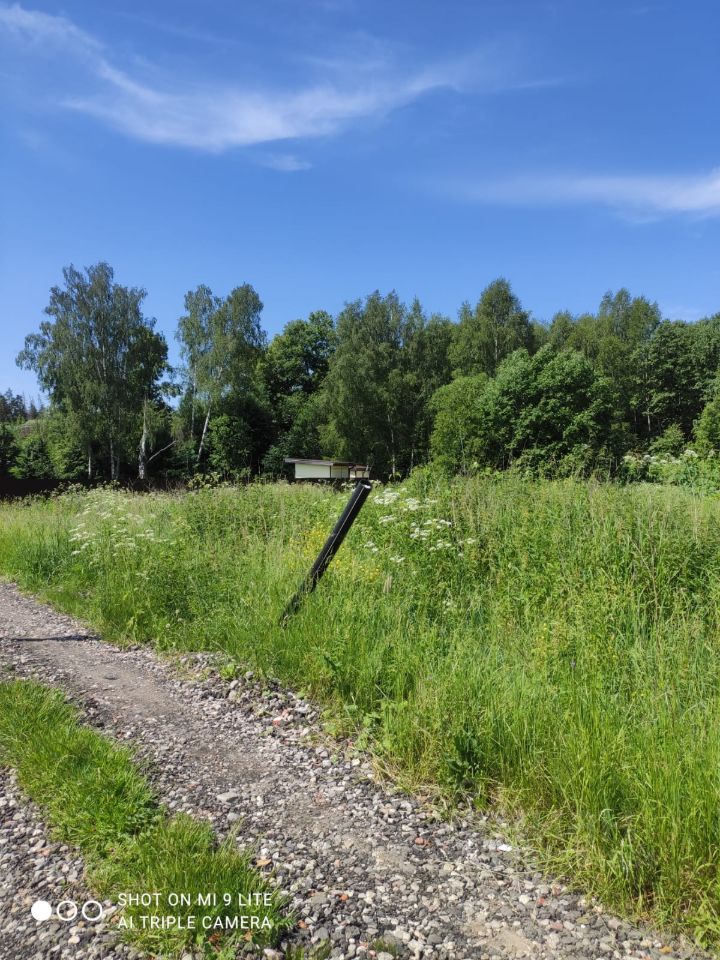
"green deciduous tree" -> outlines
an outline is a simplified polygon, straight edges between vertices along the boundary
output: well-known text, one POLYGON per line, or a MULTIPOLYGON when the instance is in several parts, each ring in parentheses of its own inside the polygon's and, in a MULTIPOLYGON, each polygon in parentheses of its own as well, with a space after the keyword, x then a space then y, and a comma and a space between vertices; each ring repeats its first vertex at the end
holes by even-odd
POLYGON ((709 400, 715 393, 717 375, 720 371, 720 313, 702 319, 693 324, 694 342, 696 361, 697 388, 705 401, 709 400))
POLYGON ((128 456, 139 440, 139 417, 148 394, 152 392, 166 364, 166 345, 163 337, 154 330, 154 321, 144 318, 141 308, 146 292, 139 288, 128 288, 115 283, 113 269, 106 263, 99 263, 82 273, 71 266, 64 269, 64 288, 53 287, 46 312, 51 319, 42 322, 39 333, 29 335, 18 358, 18 364, 36 372, 41 385, 50 395, 54 403, 66 406, 73 416, 87 452, 88 475, 92 474, 93 445, 99 446, 106 455, 111 479, 118 479, 122 456, 128 456))
POLYGON ((195 408, 197 399, 204 405, 204 418, 196 455, 196 464, 200 464, 212 412, 222 398, 232 390, 241 391, 249 389, 254 385, 258 362, 265 344, 265 336, 259 323, 263 305, 258 295, 251 285, 246 283, 233 289, 223 301, 214 296, 209 288, 203 285, 185 295, 186 314, 179 319, 178 336, 186 366, 186 385, 191 394, 191 439, 195 434, 195 408))
POLYGON ((661 320, 661 314, 657 303, 651 302, 644 297, 632 297, 627 289, 622 288, 614 294, 608 291, 602 298, 597 318, 601 338, 614 337, 623 342, 634 345, 650 339, 661 320))
POLYGON ((518 392, 524 402, 515 422, 512 441, 512 455, 531 465, 557 465, 566 470, 584 469, 595 464, 599 454, 610 452, 613 438, 613 398, 608 380, 598 375, 591 364, 577 351, 566 350, 558 352, 547 346, 530 359, 527 365, 527 385, 518 392))
POLYGON ((410 470, 416 465, 425 461, 429 457, 433 418, 430 402, 439 387, 447 384, 451 378, 450 350, 455 328, 448 318, 436 314, 426 319, 419 301, 415 299, 408 314, 400 360, 400 374, 406 402, 405 416, 409 426, 407 440, 409 447, 402 458, 405 469, 410 470))
POLYGON ((663 321, 655 329, 651 337, 636 350, 634 356, 636 383, 634 405, 644 425, 644 436, 650 440, 658 438, 672 423, 680 427, 686 440, 690 437, 695 419, 700 415, 703 403, 703 387, 697 364, 696 333, 694 326, 680 321, 663 321))
POLYGON ((706 455, 712 452, 716 455, 720 454, 720 374, 712 385, 709 398, 695 424, 694 431, 698 452, 706 455))
POLYGON ((332 316, 324 311, 313 311, 306 320, 300 319, 290 321, 270 343, 263 359, 263 373, 272 405, 280 404, 284 398, 300 393, 308 396, 319 388, 328 372, 330 360, 334 352, 336 343, 335 326, 332 316))
POLYGON ((323 416, 316 395, 326 377, 336 344, 335 324, 331 315, 324 311, 314 311, 307 318, 292 321, 271 341, 261 363, 262 375, 273 419, 272 442, 264 461, 264 469, 274 475, 281 475, 285 457, 294 456, 306 457, 319 456, 321 452, 319 428, 323 416))
POLYGON ((493 376, 504 358, 517 349, 522 348, 532 352, 535 346, 535 336, 528 312, 523 309, 507 280, 500 278, 489 284, 473 310, 467 302, 461 308, 456 333, 450 356, 455 370, 462 375, 472 375, 483 373, 493 376))
POLYGON ((406 310, 394 292, 383 297, 376 291, 364 301, 358 300, 346 305, 337 320, 338 345, 325 385, 328 404, 329 421, 323 433, 324 443, 331 447, 327 453, 355 460, 368 460, 381 476, 398 472, 398 458, 401 447, 400 433, 406 427, 401 418, 402 396, 398 396, 398 383, 392 372, 398 371, 406 310))
POLYGON ((233 392, 221 399, 208 431, 207 442, 207 460, 210 470, 230 479, 244 479, 259 471, 262 459, 267 451, 268 439, 271 433, 271 412, 261 392, 249 392, 245 390, 233 392))
MULTIPOLYGON (((525 350, 517 350, 502 362, 495 377, 484 384, 481 380, 467 379, 440 392, 436 402, 448 420, 464 399, 469 408, 463 419, 463 459, 465 463, 501 469, 514 465, 530 469, 534 472, 566 472, 588 469, 613 450, 614 432, 612 397, 607 380, 598 376, 589 360, 577 351, 566 350, 556 351, 550 344, 532 356, 525 350)), ((451 426, 446 423, 449 450, 453 452, 451 426)), ((440 455, 440 435, 434 441, 434 450, 440 455)), ((457 461, 457 440, 454 454, 457 461)))
POLYGON ((607 292, 602 299, 597 314, 587 313, 574 317, 566 310, 556 314, 550 326, 549 341, 555 348, 566 348, 578 351, 589 359, 599 374, 608 380, 618 416, 638 437, 646 431, 641 410, 645 401, 641 399, 646 393, 643 383, 644 371, 643 354, 662 318, 658 306, 643 297, 634 297, 623 287, 615 293, 607 292))
POLYGON ((319 433, 326 453, 371 463, 377 476, 395 476, 406 472, 426 456, 431 422, 426 406, 433 392, 449 375, 448 350, 451 333, 449 322, 437 317, 427 320, 418 301, 408 310, 394 292, 384 296, 377 291, 363 300, 347 304, 337 320, 337 347, 323 390, 328 420, 319 433))
POLYGON ((430 410, 434 417, 434 423, 431 439, 431 458, 447 473, 465 473, 471 471, 476 454, 476 443, 482 432, 482 408, 481 399, 488 383, 488 378, 484 373, 471 377, 459 377, 437 389, 430 401, 430 410))

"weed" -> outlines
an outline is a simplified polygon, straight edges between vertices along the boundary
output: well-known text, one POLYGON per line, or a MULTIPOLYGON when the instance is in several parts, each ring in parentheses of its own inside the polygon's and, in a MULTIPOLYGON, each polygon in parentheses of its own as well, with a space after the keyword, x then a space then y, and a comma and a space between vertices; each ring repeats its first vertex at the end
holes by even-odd
POLYGON ((334 716, 338 729, 379 752, 407 783, 438 784, 450 795, 467 792, 481 804, 499 796, 510 809, 522 809, 550 864, 616 906, 682 927, 704 941, 720 940, 720 853, 717 842, 720 791, 720 500, 685 488, 482 477, 441 482, 420 474, 403 485, 379 490, 371 497, 319 587, 284 629, 277 620, 341 509, 347 495, 304 485, 256 485, 202 489, 183 495, 80 494, 0 508, 0 569, 67 610, 87 618, 110 638, 149 641, 161 649, 222 651, 229 662, 307 690, 334 716))

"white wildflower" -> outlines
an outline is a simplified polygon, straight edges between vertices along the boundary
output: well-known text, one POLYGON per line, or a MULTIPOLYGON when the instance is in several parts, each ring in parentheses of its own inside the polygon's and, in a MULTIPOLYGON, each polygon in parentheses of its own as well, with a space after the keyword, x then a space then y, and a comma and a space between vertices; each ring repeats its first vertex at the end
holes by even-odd
POLYGON ((387 490, 383 493, 378 495, 373 498, 374 502, 383 505, 390 505, 397 501, 400 495, 398 491, 387 490))

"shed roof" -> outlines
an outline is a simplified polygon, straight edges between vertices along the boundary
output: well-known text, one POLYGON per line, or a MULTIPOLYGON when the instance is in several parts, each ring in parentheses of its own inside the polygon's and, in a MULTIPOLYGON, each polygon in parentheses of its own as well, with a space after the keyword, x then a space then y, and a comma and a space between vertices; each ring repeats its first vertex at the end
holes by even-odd
POLYGON ((353 467, 357 465, 352 461, 336 460, 311 459, 294 458, 285 458, 284 462, 288 464, 307 464, 314 465, 337 466, 342 466, 353 467))

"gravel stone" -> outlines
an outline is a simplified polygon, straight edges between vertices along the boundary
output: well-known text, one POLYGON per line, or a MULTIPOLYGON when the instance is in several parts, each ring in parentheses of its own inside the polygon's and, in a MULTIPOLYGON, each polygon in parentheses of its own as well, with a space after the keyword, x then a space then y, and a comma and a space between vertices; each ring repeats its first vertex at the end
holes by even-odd
MULTIPOLYGON (((506 825, 496 818, 466 810, 447 821, 425 799, 408 796, 376 774, 369 759, 348 742, 334 740, 323 731, 317 706, 273 682, 264 682, 251 671, 229 682, 221 677, 219 656, 203 652, 164 659, 148 648, 122 648, 98 640, 83 624, 21 594, 12 584, 0 583, 0 669, 62 687, 79 704, 87 723, 122 742, 130 743, 145 762, 159 799, 170 808, 209 820, 220 838, 232 831, 240 846, 253 850, 256 865, 290 896, 298 924, 278 950, 326 942, 332 957, 390 960, 395 956, 447 960, 502 960, 525 957, 535 960, 595 960, 599 957, 650 960, 708 957, 698 947, 612 916, 601 904, 536 869, 530 850, 509 842, 506 825)), ((140 953, 118 942, 108 924, 87 924, 71 932, 64 923, 35 923, 29 912, 35 899, 88 898, 82 887, 83 865, 76 853, 49 841, 39 811, 22 797, 11 774, 0 775, 0 955, 14 960, 140 958, 140 953)))
POLYGON ((109 900, 102 903, 106 916, 97 922, 70 923, 61 921, 53 914, 49 920, 35 921, 29 909, 39 899, 55 905, 64 900, 72 900, 80 909, 88 900, 95 899, 78 878, 82 875, 82 860, 74 851, 53 839, 42 819, 40 810, 23 795, 13 772, 0 768, 0 957, 15 960, 55 958, 59 960, 132 960, 131 948, 119 941, 110 923, 114 910, 109 900))

